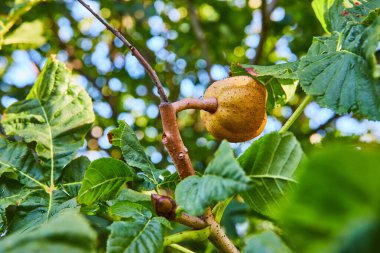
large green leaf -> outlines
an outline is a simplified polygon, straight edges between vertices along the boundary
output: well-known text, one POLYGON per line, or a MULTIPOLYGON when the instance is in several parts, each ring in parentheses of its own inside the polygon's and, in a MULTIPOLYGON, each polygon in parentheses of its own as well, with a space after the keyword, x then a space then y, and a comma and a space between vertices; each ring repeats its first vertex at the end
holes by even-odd
POLYGON ((39 2, 44 1, 42 0, 15 0, 10 10, 8 15, 0 21, 0 48, 1 50, 4 39, 4 35, 9 31, 22 15, 29 11, 31 8, 39 2))
POLYGON ((3 45, 11 45, 13 44, 22 45, 23 48, 36 48, 46 43, 46 39, 43 35, 44 29, 42 21, 38 20, 36 20, 32 22, 25 22, 20 25, 17 29, 8 35, 4 38, 3 45))
POLYGON ((368 253, 377 252, 380 246, 380 186, 379 182, 380 174, 380 162, 379 149, 372 150, 362 147, 360 150, 339 145, 331 147, 325 146, 323 150, 314 153, 304 165, 303 175, 299 179, 300 183, 296 190, 290 197, 290 202, 282 205, 277 217, 283 229, 284 235, 297 252, 319 253, 326 252, 355 252, 368 253))
POLYGON ((281 134, 274 132, 264 136, 252 144, 238 159, 241 166, 252 181, 253 187, 248 190, 241 193, 246 203, 257 212, 269 217, 273 217, 275 210, 279 207, 279 203, 282 199, 286 199, 288 194, 297 185, 296 176, 297 169, 304 156, 301 146, 295 137, 290 133, 281 134))
POLYGON ((106 202, 110 205, 112 205, 120 201, 126 201, 142 203, 151 203, 151 197, 150 195, 135 191, 131 189, 125 188, 123 188, 120 193, 117 197, 116 199, 108 201, 106 202))
POLYGON ((20 205, 32 194, 37 191, 43 191, 40 189, 22 189, 20 183, 15 180, 4 178, 0 178, 0 234, 6 233, 9 227, 8 220, 6 213, 7 208, 10 206, 16 206, 20 205))
POLYGON ((149 219, 152 217, 152 213, 146 208, 143 205, 136 203, 128 201, 119 201, 113 205, 109 208, 109 212, 111 215, 115 215, 124 218, 142 219, 145 218, 149 219))
POLYGON ((8 216, 10 226, 8 228, 8 233, 23 232, 36 228, 44 224, 48 221, 53 217, 60 214, 63 210, 77 208, 77 203, 75 199, 69 199, 67 195, 63 192, 58 190, 53 191, 51 198, 47 193, 42 190, 34 190, 24 198, 19 200, 14 206, 13 215, 9 218, 8 216))
POLYGON ((38 185, 39 181, 37 180, 43 181, 48 179, 48 176, 43 177, 43 172, 36 159, 31 149, 28 148, 27 145, 21 142, 12 142, 8 141, 5 137, 0 135, 0 176, 5 172, 9 172, 14 171, 15 173, 20 174, 20 182, 27 185, 31 187, 38 185))
POLYGON ((138 219, 131 222, 124 221, 114 222, 110 227, 111 233, 108 239, 107 244, 107 253, 141 253, 162 252, 164 237, 164 229, 161 222, 160 218, 156 217, 150 219, 138 219))
POLYGON ((80 190, 78 194, 78 203, 89 205, 95 202, 100 200, 104 201, 115 198, 118 194, 122 188, 125 183, 133 180, 134 174, 133 169, 123 162, 112 158, 102 158, 96 160, 92 162, 86 171, 80 190))
POLYGON ((77 197, 79 191, 82 183, 83 178, 84 180, 85 171, 89 166, 91 162, 90 161, 87 157, 83 156, 81 156, 71 161, 68 165, 64 167, 62 175, 58 182, 58 183, 62 190, 70 196, 70 198, 74 198, 77 197))
POLYGON ((111 130, 108 136, 113 145, 120 147, 124 158, 127 164, 142 171, 145 175, 140 175, 140 177, 146 180, 149 185, 145 188, 153 189, 155 185, 157 185, 160 180, 159 177, 161 171, 157 170, 146 154, 143 147, 138 140, 132 128, 124 121, 120 120, 118 128, 111 130))
POLYGON ((317 37, 310 48, 308 54, 301 59, 298 71, 301 86, 307 94, 315 96, 317 102, 322 106, 327 107, 341 114, 351 111, 358 112, 370 119, 380 120, 380 85, 379 68, 375 61, 375 50, 379 41, 380 27, 380 16, 368 27, 361 25, 357 25, 349 27, 341 33, 335 33, 328 37, 317 37))
MULTIPOLYGON (((362 50, 362 54, 370 65, 373 71, 371 72, 373 72, 372 76, 375 78, 379 78, 380 76, 380 62, 377 62, 376 55, 376 51, 378 50, 378 46, 380 39, 380 16, 375 19, 374 20, 372 24, 363 32, 363 37, 362 44, 363 42, 362 50)), ((379 12, 380 14, 380 10, 379 8, 379 12)))
POLYGON ((346 25, 350 23, 360 23, 373 11, 380 8, 380 1, 378 0, 363 1, 351 0, 315 0, 312 2, 312 6, 317 17, 326 32, 342 31, 346 25))
POLYGON ((298 78, 296 70, 298 66, 298 62, 291 62, 293 63, 288 63, 269 66, 248 65, 242 64, 232 64, 230 72, 232 76, 243 75, 249 75, 260 82, 265 85, 268 93, 267 104, 267 110, 269 111, 277 106, 286 104, 293 96, 296 90, 298 83, 298 78))
POLYGON ((66 212, 44 225, 36 230, 21 234, 15 234, 0 241, 0 253, 21 253, 28 252, 32 253, 43 252, 52 252, 63 253, 67 252, 78 253, 82 253, 95 252, 95 245, 96 235, 86 220, 78 214, 73 212, 66 212))
POLYGON ((175 193, 175 198, 178 205, 191 214, 196 215, 200 215, 204 213, 205 208, 225 199, 236 193, 241 192, 248 189, 250 180, 245 176, 244 172, 234 157, 232 150, 227 142, 222 142, 213 159, 207 167, 203 176, 191 176, 182 181, 176 188, 175 193))
POLYGON ((5 110, 1 123, 7 135, 16 136, 19 141, 22 136, 22 141, 12 142, 0 135, 0 185, 2 201, 0 211, 2 230, 6 229, 6 233, 14 233, 18 231, 26 231, 46 223, 49 219, 67 208, 76 208, 77 204, 75 199, 77 188, 71 185, 67 191, 62 184, 74 182, 67 182, 75 179, 76 183, 82 179, 76 175, 84 171, 85 162, 78 164, 74 162, 66 167, 66 173, 62 177, 62 170, 73 158, 77 150, 82 144, 86 133, 94 120, 94 115, 92 111, 91 99, 81 87, 70 83, 70 73, 63 64, 53 59, 49 59, 30 92, 26 100, 15 103, 5 110), (9 183, 17 185, 16 190, 10 190, 9 183), (11 208, 12 212, 6 212, 11 208), (60 182, 57 180, 61 175, 60 182))
POLYGON ((85 135, 91 126, 94 120, 94 114, 92 110, 92 103, 90 98, 83 88, 70 82, 70 72, 65 68, 64 64, 53 59, 49 59, 25 101, 16 102, 6 109, 1 122, 7 135, 17 135, 22 137, 27 142, 36 142, 36 151, 42 165, 48 173, 51 181, 50 184, 54 185, 54 180, 59 177, 63 168, 74 156, 78 149, 83 143, 85 135))
POLYGON ((265 231, 260 233, 249 236, 246 240, 246 245, 243 250, 242 252, 245 253, 290 253, 292 252, 281 239, 279 236, 272 231, 265 231))

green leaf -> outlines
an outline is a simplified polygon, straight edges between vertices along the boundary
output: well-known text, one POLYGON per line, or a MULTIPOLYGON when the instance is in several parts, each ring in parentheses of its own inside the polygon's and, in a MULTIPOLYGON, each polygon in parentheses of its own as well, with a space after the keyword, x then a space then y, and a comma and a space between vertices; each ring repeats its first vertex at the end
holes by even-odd
POLYGON ((175 191, 175 198, 178 205, 191 214, 196 215, 200 215, 204 213, 205 208, 225 199, 238 192, 241 192, 249 188, 248 184, 250 180, 245 176, 244 172, 234 157, 232 150, 227 142, 222 142, 213 159, 205 170, 205 174, 201 177, 197 176, 191 176, 182 181, 177 187, 175 191))
POLYGON ((238 75, 248 75, 265 85, 268 93, 267 104, 267 110, 269 111, 278 106, 286 104, 293 96, 295 93, 298 83, 297 78, 298 80, 297 72, 298 62, 291 62, 293 63, 288 63, 269 66, 248 65, 242 64, 231 64, 231 75, 235 76, 238 75))
POLYGON ((44 28, 43 25, 42 21, 38 20, 36 20, 32 22, 25 22, 20 25, 16 30, 5 37, 3 41, 3 45, 20 44, 22 44, 23 48, 27 47, 28 48, 36 48, 46 43, 46 39, 43 35, 44 28))
POLYGON ((250 211, 248 206, 246 203, 233 199, 226 208, 224 212, 220 223, 227 235, 230 239, 234 239, 241 238, 241 231, 239 226, 236 226, 236 224, 242 224, 246 223, 248 219, 247 218, 250 211))
POLYGON ((83 156, 82 156, 73 160, 67 165, 64 167, 62 175, 58 182, 60 187, 63 189, 61 190, 65 192, 72 198, 77 197, 79 191, 82 183, 83 178, 84 180, 85 171, 89 166, 91 162, 90 161, 87 157, 83 156))
POLYGON ((117 198, 113 200, 109 200, 107 203, 109 203, 109 205, 112 205, 119 201, 122 201, 127 200, 127 201, 139 203, 144 202, 151 202, 151 198, 150 195, 149 195, 126 188, 123 188, 117 198))
POLYGON ((157 185, 160 180, 158 177, 162 171, 157 170, 146 154, 143 147, 138 140, 134 132, 130 126, 124 121, 120 120, 118 128, 114 129, 108 134, 108 138, 111 140, 112 144, 120 147, 124 158, 127 164, 132 167, 136 168, 145 173, 139 176, 149 183, 146 188, 153 189, 156 184, 157 185))
POLYGON ((164 238, 163 234, 164 230, 159 218, 155 217, 149 220, 143 219, 139 219, 132 222, 128 222, 124 221, 114 222, 110 227, 111 233, 108 239, 107 244, 107 253, 141 253, 162 252, 164 238))
MULTIPOLYGON (((26 100, 15 103, 6 109, 1 123, 7 135, 20 136, 27 144, 23 142, 12 142, 0 135, 0 189, 11 189, 7 186, 11 179, 19 179, 20 185, 16 182, 18 186, 16 191, 3 192, 7 195, 2 197, 2 202, 0 210, 1 222, 7 233, 23 232, 37 227, 47 222, 53 216, 68 208, 77 208, 76 200, 71 198, 76 195, 73 191, 71 195, 66 190, 56 186, 57 180, 61 175, 64 167, 71 161, 84 139, 86 133, 95 118, 92 109, 91 99, 81 87, 70 83, 70 74, 63 64, 53 59, 49 59, 28 96, 26 100)), ((71 175, 65 174, 60 180, 71 180, 70 176, 76 175, 77 171, 71 175)), ((71 173, 68 168, 67 173, 71 173)))
POLYGON ((13 171, 21 176, 20 182, 30 187, 34 187, 40 184, 38 180, 42 181, 47 179, 47 176, 43 177, 43 171, 39 165, 32 151, 28 148, 26 144, 19 142, 12 142, 8 141, 5 137, 0 135, 0 176, 4 173, 13 171))
POLYGON ((373 61, 374 51, 372 44, 377 44, 374 39, 369 37, 374 31, 374 29, 380 29, 380 22, 376 21, 370 27, 366 28, 361 25, 351 27, 344 33, 335 33, 328 37, 317 37, 310 48, 308 54, 301 59, 298 71, 301 86, 306 93, 315 97, 317 102, 322 106, 330 108, 340 114, 352 111, 360 113, 369 119, 380 120, 380 78, 373 77, 377 72, 376 68, 372 69, 373 61))
POLYGON ((248 190, 241 193, 241 195, 249 206, 257 212, 269 217, 273 217, 277 208, 279 207, 279 202, 283 199, 287 199, 287 195, 297 185, 296 176, 297 169, 304 156, 301 146, 295 137, 290 133, 281 134, 273 132, 255 141, 238 159, 241 166, 252 181, 253 187, 248 190))
POLYGON ((107 201, 108 206, 112 206, 120 202, 131 202, 139 204, 150 210, 151 212, 155 212, 151 202, 151 195, 146 194, 132 190, 133 189, 123 188, 120 193, 115 199, 107 201))
POLYGON ((380 176, 380 158, 378 149, 370 150, 364 147, 359 150, 338 145, 336 146, 325 146, 323 150, 314 153, 303 166, 304 172, 299 180, 300 184, 296 191, 290 197, 290 202, 283 204, 277 217, 287 239, 297 252, 319 253, 326 252, 336 253, 341 252, 354 252, 369 253, 378 251, 380 239, 380 185, 378 180, 380 176))
POLYGON ((36 230, 21 234, 15 234, 0 241, 0 253, 13 253, 36 252, 69 252, 82 253, 95 252, 95 246, 96 234, 85 219, 79 214, 72 212, 64 212, 64 213, 36 230))
POLYGON ((167 219, 163 217, 155 217, 156 220, 161 223, 161 225, 167 228, 172 230, 173 228, 170 221, 167 219))
MULTIPOLYGON (((376 55, 376 51, 378 48, 378 44, 380 40, 380 16, 373 21, 373 22, 363 33, 363 39, 364 37, 362 49, 363 47, 363 55, 369 63, 371 67, 373 70, 373 78, 379 78, 380 76, 380 62, 377 62, 376 55)), ((380 14, 380 10, 379 8, 379 12, 380 14)))
POLYGON ((246 241, 246 245, 243 250, 242 252, 245 253, 290 253, 292 252, 282 241, 279 236, 272 231, 265 231, 258 234, 255 234, 248 237, 246 241))
POLYGON ((4 41, 4 35, 10 30, 20 17, 28 11, 36 4, 44 0, 16 0, 10 10, 8 15, 0 21, 0 49, 1 49, 3 41, 4 41))
POLYGON ((380 8, 376 8, 378 9, 375 9, 369 12, 369 13, 366 18, 362 21, 362 24, 367 25, 367 26, 371 24, 379 15, 380 17, 380 8))
MULTIPOLYGON (((327 22, 326 24, 325 14, 327 14, 329 9, 330 9, 336 0, 314 0, 311 4, 316 16, 320 22, 323 28, 326 32, 329 32, 330 26, 330 24, 328 28, 327 22)), ((339 15, 337 12, 336 15, 339 15)))
POLYGON ((317 17, 325 31, 328 32, 340 31, 344 29, 347 25, 354 24, 359 24, 369 16, 371 12, 379 8, 380 4, 379 0, 364 1, 350 0, 315 0, 312 2, 312 6, 317 17))
POLYGON ((12 225, 8 229, 10 233, 27 231, 43 225, 53 217, 60 214, 63 211, 67 209, 77 208, 77 204, 75 199, 69 199, 67 195, 63 192, 58 190, 54 190, 51 198, 45 191, 41 190, 35 190, 30 193, 24 200, 17 203, 15 211, 13 213, 13 218, 8 222, 12 225))
POLYGON ((41 189, 22 189, 18 181, 6 178, 0 178, 0 197, 1 195, 0 202, 0 234, 7 232, 8 226, 7 208, 10 206, 16 206, 20 205, 33 193, 41 189))
POLYGON ((70 72, 65 68, 64 64, 53 59, 49 59, 30 92, 25 101, 16 102, 6 109, 1 122, 7 135, 17 135, 22 137, 27 143, 36 142, 36 151, 42 165, 48 173, 52 185, 59 176, 63 168, 75 155, 78 149, 83 143, 85 135, 91 126, 94 120, 94 116, 91 99, 83 88, 70 82, 70 72))
POLYGON ((164 189, 175 190, 176 187, 181 180, 181 179, 178 174, 178 172, 171 173, 168 171, 166 171, 162 174, 163 178, 162 182, 159 183, 159 187, 164 189))
POLYGON ((118 216, 122 218, 144 219, 149 219, 152 217, 152 213, 146 208, 143 205, 127 201, 120 201, 111 206, 109 209, 110 214, 118 216))
POLYGON ((82 185, 78 194, 78 203, 83 204, 89 205, 95 202, 100 200, 104 201, 115 198, 119 193, 124 184, 129 181, 133 180, 134 173, 133 169, 126 164, 119 160, 111 158, 101 158, 92 162, 86 171, 82 185))

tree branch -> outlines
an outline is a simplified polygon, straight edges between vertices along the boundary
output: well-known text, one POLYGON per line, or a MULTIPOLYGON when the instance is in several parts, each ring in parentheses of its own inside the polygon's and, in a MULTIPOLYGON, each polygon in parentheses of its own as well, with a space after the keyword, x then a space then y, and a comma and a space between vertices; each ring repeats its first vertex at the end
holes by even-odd
POLYGON ((184 145, 180 134, 176 116, 176 111, 174 107, 171 103, 160 103, 160 111, 163 128, 163 132, 162 141, 166 147, 177 169, 179 175, 182 180, 188 176, 195 175, 195 172, 192 165, 189 157, 187 148, 184 145))
POLYGON ((184 212, 182 212, 180 216, 175 219, 175 221, 182 224, 195 229, 200 229, 204 228, 209 225, 203 220, 198 217, 190 215, 184 212))
POLYGON ((122 34, 110 25, 108 24, 106 20, 105 20, 92 10, 90 6, 86 4, 83 0, 78 0, 81 5, 84 6, 87 10, 91 12, 93 16, 97 19, 110 31, 118 38, 130 49, 132 53, 142 65, 149 75, 157 88, 162 102, 168 102, 168 100, 163 87, 155 71, 154 70, 140 53, 122 34))
POLYGON ((270 13, 268 13, 266 0, 263 0, 261 6, 261 25, 262 23, 260 37, 259 43, 256 49, 256 54, 253 60, 252 61, 253 64, 259 64, 260 61, 263 53, 264 47, 265 42, 268 34, 269 24, 269 19, 270 13))
POLYGON ((194 5, 192 0, 187 0, 188 4, 188 10, 190 17, 191 23, 194 30, 194 32, 197 38, 200 43, 201 48, 203 57, 204 57, 207 63, 207 70, 210 74, 211 66, 211 61, 209 51, 208 44, 206 40, 206 37, 201 27, 199 22, 199 18, 197 14, 196 9, 194 5))
MULTIPOLYGON (((102 18, 97 14, 82 0, 78 0, 81 4, 93 14, 101 23, 125 44, 144 67, 157 87, 161 100, 160 109, 161 119, 163 126, 163 134, 162 141, 169 153, 177 169, 179 176, 182 179, 195 174, 191 161, 188 155, 188 151, 184 145, 179 130, 176 114, 176 110, 173 104, 169 103, 160 80, 155 72, 145 59, 134 46, 125 39, 122 34, 111 26, 102 18)), ((210 208, 208 208, 206 214, 206 221, 207 225, 210 225, 210 241, 218 248, 224 252, 239 252, 223 231, 215 219, 210 208)), ((200 218, 194 217, 187 215, 183 215, 177 220, 192 225, 197 226, 204 225, 200 218)), ((175 202, 165 200, 165 205, 160 207, 160 211, 164 210, 168 204, 169 209, 176 207, 175 202)))
POLYGON ((172 104, 176 112, 178 112, 182 111, 186 109, 198 109, 207 111, 211 113, 212 113, 216 112, 218 105, 217 99, 215 98, 210 98, 202 100, 202 99, 189 98, 185 98, 185 99, 180 100, 173 103, 172 104))
POLYGON ((225 233, 222 229, 220 225, 216 220, 211 210, 211 208, 207 208, 205 213, 204 220, 198 217, 193 216, 183 212, 177 218, 174 214, 176 213, 177 205, 173 199, 167 196, 163 196, 155 194, 152 194, 151 199, 157 214, 164 217, 195 229, 202 229, 208 226, 210 227, 210 233, 208 237, 211 242, 219 249, 223 252, 234 253, 239 253, 239 251, 229 239, 225 233))
POLYGON ((205 217, 205 221, 210 225, 210 233, 209 240, 219 249, 223 252, 230 253, 239 253, 239 251, 235 246, 228 238, 224 231, 222 229, 220 225, 215 219, 213 214, 211 210, 211 208, 207 208, 205 217))

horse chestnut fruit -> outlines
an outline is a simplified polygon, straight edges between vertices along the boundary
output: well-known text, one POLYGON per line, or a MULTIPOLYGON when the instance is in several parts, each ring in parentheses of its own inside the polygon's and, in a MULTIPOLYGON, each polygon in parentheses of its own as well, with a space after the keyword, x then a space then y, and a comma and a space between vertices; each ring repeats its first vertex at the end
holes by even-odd
POLYGON ((214 82, 210 87, 208 87, 204 95, 204 99, 215 97, 217 99, 218 105, 216 112, 212 113, 205 111, 201 111, 201 118, 205 125, 209 133, 217 139, 225 139, 231 142, 242 142, 247 141, 259 135, 263 130, 265 126, 267 118, 266 113, 266 108, 267 92, 265 87, 259 82, 248 76, 237 76, 214 82))

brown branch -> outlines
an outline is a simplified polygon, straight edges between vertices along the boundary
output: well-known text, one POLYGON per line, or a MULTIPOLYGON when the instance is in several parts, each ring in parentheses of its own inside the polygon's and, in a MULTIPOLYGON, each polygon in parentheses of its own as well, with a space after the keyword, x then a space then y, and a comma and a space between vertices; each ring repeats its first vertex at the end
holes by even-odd
POLYGON ((151 194, 151 201, 157 214, 158 215, 166 218, 169 220, 175 221, 195 229, 201 229, 207 227, 208 225, 206 222, 198 217, 190 215, 184 212, 181 212, 180 216, 176 218, 176 213, 177 205, 172 197, 155 194, 151 194))
POLYGON ((217 99, 215 98, 210 98, 202 100, 200 99, 190 98, 187 98, 180 100, 173 103, 172 104, 176 112, 178 112, 182 111, 186 109, 198 109, 207 111, 211 113, 212 113, 216 112, 218 105, 217 99))
POLYGON ((132 53, 142 65, 149 75, 157 88, 162 102, 168 102, 168 100, 163 87, 155 71, 135 47, 118 31, 110 25, 108 24, 106 20, 105 20, 92 10, 90 6, 86 4, 83 0, 78 0, 80 4, 86 8, 87 10, 91 12, 93 16, 97 19, 110 31, 118 38, 130 49, 132 53))
POLYGON ((218 222, 216 221, 212 212, 211 208, 207 208, 204 219, 190 215, 184 212, 181 212, 180 216, 176 218, 176 213, 177 205, 173 199, 169 197, 156 194, 151 194, 151 200, 157 214, 166 218, 173 221, 177 222, 195 229, 202 229, 210 225, 210 231, 209 240, 219 249, 223 252, 234 253, 239 253, 238 249, 234 246, 228 238, 218 222))
POLYGON ((184 212, 182 212, 179 217, 177 217, 174 221, 178 222, 184 225, 191 227, 195 229, 201 229, 207 227, 208 225, 206 222, 198 217, 190 215, 184 212))
POLYGON ((188 0, 188 11, 190 15, 190 18, 193 29, 196 36, 200 43, 202 54, 204 57, 207 63, 207 70, 210 74, 211 66, 211 62, 208 45, 205 34, 204 33, 201 27, 199 20, 199 18, 192 0, 188 0))
MULTIPOLYGON (((116 30, 97 14, 82 0, 77 0, 87 9, 109 30, 125 44, 144 67, 152 79, 156 86, 160 95, 161 100, 160 109, 161 119, 163 126, 163 134, 162 141, 169 153, 177 169, 179 176, 182 179, 195 174, 191 161, 188 155, 188 151, 184 145, 179 130, 176 114, 176 110, 172 104, 168 102, 168 100, 158 76, 145 59, 134 46, 130 43, 116 30)), ((211 228, 209 239, 215 246, 224 252, 239 252, 223 231, 215 219, 209 207, 206 214, 206 222, 211 228)), ((203 223, 198 218, 187 215, 182 215, 177 221, 200 227, 203 223)), ((165 200, 166 204, 170 204, 174 208, 173 202, 165 200)), ((160 209, 165 208, 161 206, 160 209)))
MULTIPOLYGON (((177 120, 175 107, 170 103, 161 103, 160 108, 161 118, 163 126, 163 133, 162 142, 166 147, 177 169, 179 175, 182 180, 189 176, 196 175, 192 165, 185 146, 180 135, 177 120)), ((210 225, 210 234, 209 239, 215 246, 223 252, 227 252, 238 253, 239 251, 229 239, 215 219, 210 208, 208 208, 206 212, 205 220, 208 225, 210 225)), ((194 224, 199 224, 193 219, 188 219, 192 216, 184 215, 177 221, 190 226, 194 224)))
POLYGON ((176 116, 176 111, 174 107, 171 103, 160 103, 160 110, 161 118, 163 126, 163 133, 162 142, 166 147, 178 171, 180 178, 183 179, 188 176, 195 175, 195 172, 192 165, 189 157, 187 148, 184 145, 180 134, 176 116))
POLYGON ((269 17, 270 13, 268 13, 266 0, 262 1, 261 8, 261 24, 262 22, 260 37, 259 44, 256 49, 256 54, 252 61, 253 64, 259 64, 260 61, 263 53, 264 47, 265 42, 268 34, 269 24, 269 17))
POLYGON ((209 240, 219 249, 223 252, 228 253, 239 253, 239 251, 235 246, 228 238, 224 231, 222 229, 220 225, 215 219, 213 214, 211 210, 211 208, 207 208, 205 217, 205 221, 210 225, 210 233, 209 240))

